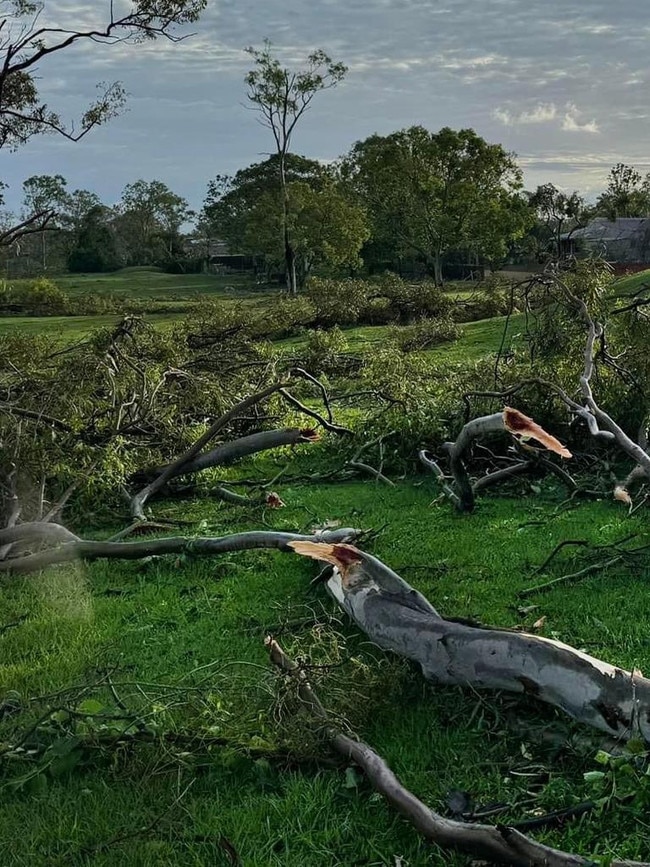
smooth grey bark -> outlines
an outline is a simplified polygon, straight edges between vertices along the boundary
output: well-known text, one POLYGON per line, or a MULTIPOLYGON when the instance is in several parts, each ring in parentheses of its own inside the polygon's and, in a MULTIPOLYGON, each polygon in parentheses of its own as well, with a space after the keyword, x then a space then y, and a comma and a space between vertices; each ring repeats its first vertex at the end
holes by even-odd
POLYGON ((179 536, 130 542, 82 540, 58 524, 27 523, 0 531, 0 545, 10 542, 23 543, 39 547, 44 542, 60 542, 60 544, 0 561, 0 573, 24 574, 45 569, 49 566, 78 560, 113 559, 137 559, 168 554, 198 556, 210 556, 230 552, 260 548, 287 549, 289 542, 298 540, 337 543, 354 540, 360 536, 362 531, 351 528, 321 531, 313 535, 272 531, 258 531, 244 532, 222 537, 187 537, 179 536))
POLYGON ((369 638, 380 646, 419 663, 426 678, 438 683, 468 686, 474 689, 497 689, 526 694, 560 709, 580 722, 619 738, 641 737, 650 744, 650 680, 635 672, 629 672, 588 655, 562 642, 515 631, 477 627, 446 620, 438 614, 427 600, 377 559, 348 545, 316 545, 297 542, 289 545, 300 554, 334 564, 336 568, 327 585, 333 596, 369 638))
MULTIPOLYGON (((231 442, 224 443, 209 451, 201 453, 191 460, 177 467, 169 478, 174 478, 181 475, 190 475, 205 469, 225 465, 242 458, 266 450, 291 445, 314 442, 317 438, 317 433, 310 429, 281 429, 261 432, 242 437, 231 442)), ((167 470, 169 465, 155 468, 151 473, 158 475, 167 470)))

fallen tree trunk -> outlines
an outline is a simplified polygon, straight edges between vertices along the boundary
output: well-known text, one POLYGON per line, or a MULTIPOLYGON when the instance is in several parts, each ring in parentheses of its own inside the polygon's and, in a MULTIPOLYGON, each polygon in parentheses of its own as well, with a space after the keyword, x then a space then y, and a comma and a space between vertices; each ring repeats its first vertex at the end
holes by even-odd
POLYGON ((378 645, 420 663, 424 676, 433 681, 482 689, 499 689, 528 695, 560 709, 579 721, 616 737, 627 739, 635 735, 650 743, 650 680, 635 672, 631 673, 585 654, 561 642, 516 631, 476 627, 443 619, 427 600, 377 559, 349 545, 292 542, 289 546, 300 554, 335 565, 335 570, 328 582, 328 589, 361 629, 378 645))
MULTIPOLYGON (((209 468, 226 465, 234 461, 263 451, 285 446, 316 442, 319 438, 318 432, 312 428, 294 429, 285 429, 264 431, 239 438, 230 442, 224 443, 211 450, 198 455, 191 460, 175 468, 170 476, 169 480, 181 475, 190 475, 209 468)), ((167 471, 171 465, 165 465, 145 472, 148 476, 155 477, 167 471)))
MULTIPOLYGON (((312 688, 303 670, 285 654, 278 642, 268 636, 266 643, 272 661, 278 668, 297 680, 299 697, 319 721, 326 737, 336 752, 357 764, 364 772, 373 786, 386 800, 388 804, 408 819, 425 839, 443 848, 469 854, 493 863, 510 865, 514 867, 596 867, 592 859, 555 849, 539 843, 506 824, 496 826, 464 822, 446 818, 431 809, 404 786, 382 757, 369 746, 341 731, 334 723, 312 688)), ((647 863, 611 860, 610 867, 650 867, 647 863)))
POLYGON ((43 542, 52 541, 60 544, 10 558, 0 562, 0 573, 24 574, 42 570, 49 566, 78 560, 113 559, 139 559, 150 556, 171 555, 210 556, 225 553, 260 548, 272 548, 286 550, 290 542, 298 540, 317 542, 336 543, 352 541, 358 538, 363 531, 351 528, 321 531, 313 535, 271 531, 258 531, 244 532, 222 537, 187 537, 179 536, 130 542, 83 540, 58 524, 45 524, 41 522, 23 524, 0 531, 0 546, 10 542, 33 547, 41 547, 43 542))

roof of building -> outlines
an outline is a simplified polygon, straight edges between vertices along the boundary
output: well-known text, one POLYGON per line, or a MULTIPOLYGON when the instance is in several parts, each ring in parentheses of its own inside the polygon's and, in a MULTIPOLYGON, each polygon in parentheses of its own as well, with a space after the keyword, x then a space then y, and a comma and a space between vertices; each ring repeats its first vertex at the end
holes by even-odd
POLYGON ((643 238, 650 230, 650 218, 618 218, 611 220, 605 217, 598 217, 591 221, 585 226, 561 236, 563 240, 576 239, 582 239, 586 241, 601 242, 629 241, 643 238))

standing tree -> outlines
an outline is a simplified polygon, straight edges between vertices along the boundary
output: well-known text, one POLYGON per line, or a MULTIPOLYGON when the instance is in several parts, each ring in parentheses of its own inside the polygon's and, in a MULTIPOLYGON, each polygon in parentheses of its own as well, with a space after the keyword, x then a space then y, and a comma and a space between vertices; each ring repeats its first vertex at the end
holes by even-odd
MULTIPOLYGON (((99 84, 100 96, 83 114, 77 127, 65 123, 39 96, 36 73, 50 56, 79 43, 88 43, 100 46, 137 42, 162 36, 174 41, 181 39, 174 31, 177 26, 196 21, 208 0, 133 0, 118 5, 124 10, 123 15, 116 12, 116 4, 107 1, 104 20, 84 30, 73 20, 70 26, 42 26, 41 21, 46 13, 46 3, 29 0, 0 0, 0 147, 17 148, 35 135, 54 132, 76 142, 92 129, 116 115, 125 103, 125 92, 119 83, 99 84)), ((0 243, 9 244, 26 234, 42 231, 52 217, 52 211, 41 211, 0 232, 0 243)))
POLYGON ((115 270, 122 265, 117 248, 115 236, 111 223, 112 210, 98 203, 86 211, 80 219, 76 232, 76 242, 68 257, 67 263, 69 271, 78 273, 89 272, 103 272, 115 270))
POLYGON ((289 206, 286 216, 288 233, 291 239, 296 286, 301 289, 314 266, 334 267, 359 264, 359 251, 368 234, 366 215, 362 208, 347 196, 333 171, 314 161, 295 154, 287 153, 285 163, 286 190, 280 190, 277 183, 279 159, 277 155, 239 171, 234 177, 219 176, 210 182, 201 219, 211 236, 226 241, 232 250, 264 259, 267 272, 282 267, 285 260, 283 214, 283 196, 287 196, 289 206))
POLYGON ((419 125, 386 136, 374 135, 356 144, 342 165, 343 173, 372 217, 374 241, 383 239, 393 244, 398 254, 415 254, 422 257, 437 284, 443 283, 442 265, 445 255, 452 251, 461 250, 477 258, 492 260, 506 255, 508 243, 522 235, 530 218, 526 204, 519 192, 522 186, 521 173, 513 159, 500 145, 489 144, 470 129, 457 131, 447 128, 433 134, 419 125))
POLYGON ((650 212, 650 174, 643 181, 640 173, 633 167, 619 162, 609 172, 607 190, 596 200, 595 212, 612 220, 619 218, 647 216, 650 212))
POLYGON ((549 254, 555 259, 560 259, 562 255, 562 234, 575 229, 584 224, 586 211, 584 200, 576 190, 570 194, 566 194, 557 189, 551 182, 539 186, 530 197, 529 203, 537 218, 537 224, 531 228, 530 239, 536 248, 538 259, 549 254))
POLYGON ((150 182, 139 180, 126 186, 123 192, 120 209, 119 227, 125 243, 130 264, 145 265, 161 260, 171 260, 178 243, 180 228, 191 216, 187 201, 170 190, 163 182, 155 180, 150 182))
POLYGON ((271 44, 267 41, 261 50, 250 47, 247 52, 254 58, 255 66, 247 75, 245 80, 248 87, 248 99, 260 113, 262 123, 271 130, 276 148, 281 196, 280 222, 288 293, 296 294, 298 287, 295 244, 291 234, 290 201, 286 171, 286 163, 292 136, 297 123, 308 108, 317 92, 333 87, 344 78, 348 68, 341 63, 336 63, 321 49, 308 56, 306 68, 298 71, 292 71, 282 67, 278 59, 271 56, 271 44))
POLYGON ((65 189, 67 182, 63 176, 58 174, 53 176, 47 175, 34 175, 23 182, 24 206, 24 218, 27 223, 35 214, 46 213, 51 215, 49 225, 42 228, 38 235, 40 250, 40 266, 43 272, 47 271, 47 236, 48 230, 56 228, 54 221, 56 215, 65 202, 67 194, 65 189))

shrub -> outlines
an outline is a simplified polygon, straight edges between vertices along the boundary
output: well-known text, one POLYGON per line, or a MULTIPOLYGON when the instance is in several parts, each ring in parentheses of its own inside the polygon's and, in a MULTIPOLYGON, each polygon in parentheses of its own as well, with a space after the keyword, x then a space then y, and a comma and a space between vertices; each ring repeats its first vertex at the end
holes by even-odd
POLYGON ((388 273, 378 279, 375 284, 374 296, 387 299, 390 312, 390 321, 404 324, 411 323, 426 317, 441 317, 449 313, 453 306, 453 302, 441 289, 431 282, 407 283, 394 274, 388 273))
POLYGON ((69 300, 68 296, 51 281, 45 278, 39 278, 24 284, 15 286, 4 283, 0 297, 0 306, 4 312, 19 313, 36 316, 43 315, 64 315, 67 311, 69 300))
POLYGON ((469 299, 455 305, 453 313, 454 319, 459 322, 467 322, 507 315, 509 313, 518 310, 517 297, 513 292, 511 282, 493 274, 480 284, 469 299))
POLYGON ((368 303, 370 292, 370 283, 358 280, 341 280, 310 278, 307 289, 307 296, 314 306, 316 312, 315 325, 322 327, 330 327, 336 325, 352 325, 362 320, 361 316, 368 303))
POLYGON ((273 306, 263 312, 254 323, 255 336, 276 339, 293 335, 305 327, 315 323, 317 315, 315 306, 309 298, 303 297, 290 298, 282 297, 273 302, 273 306))
POLYGON ((424 350, 440 344, 455 341, 460 337, 461 332, 459 326, 449 317, 431 319, 423 319, 411 325, 393 328, 390 335, 401 351, 406 352, 424 350))
POLYGON ((314 375, 327 374, 342 374, 350 371, 353 367, 358 366, 358 360, 348 353, 349 346, 346 338, 339 328, 335 327, 327 330, 320 329, 309 331, 307 343, 298 360, 301 365, 314 375))

